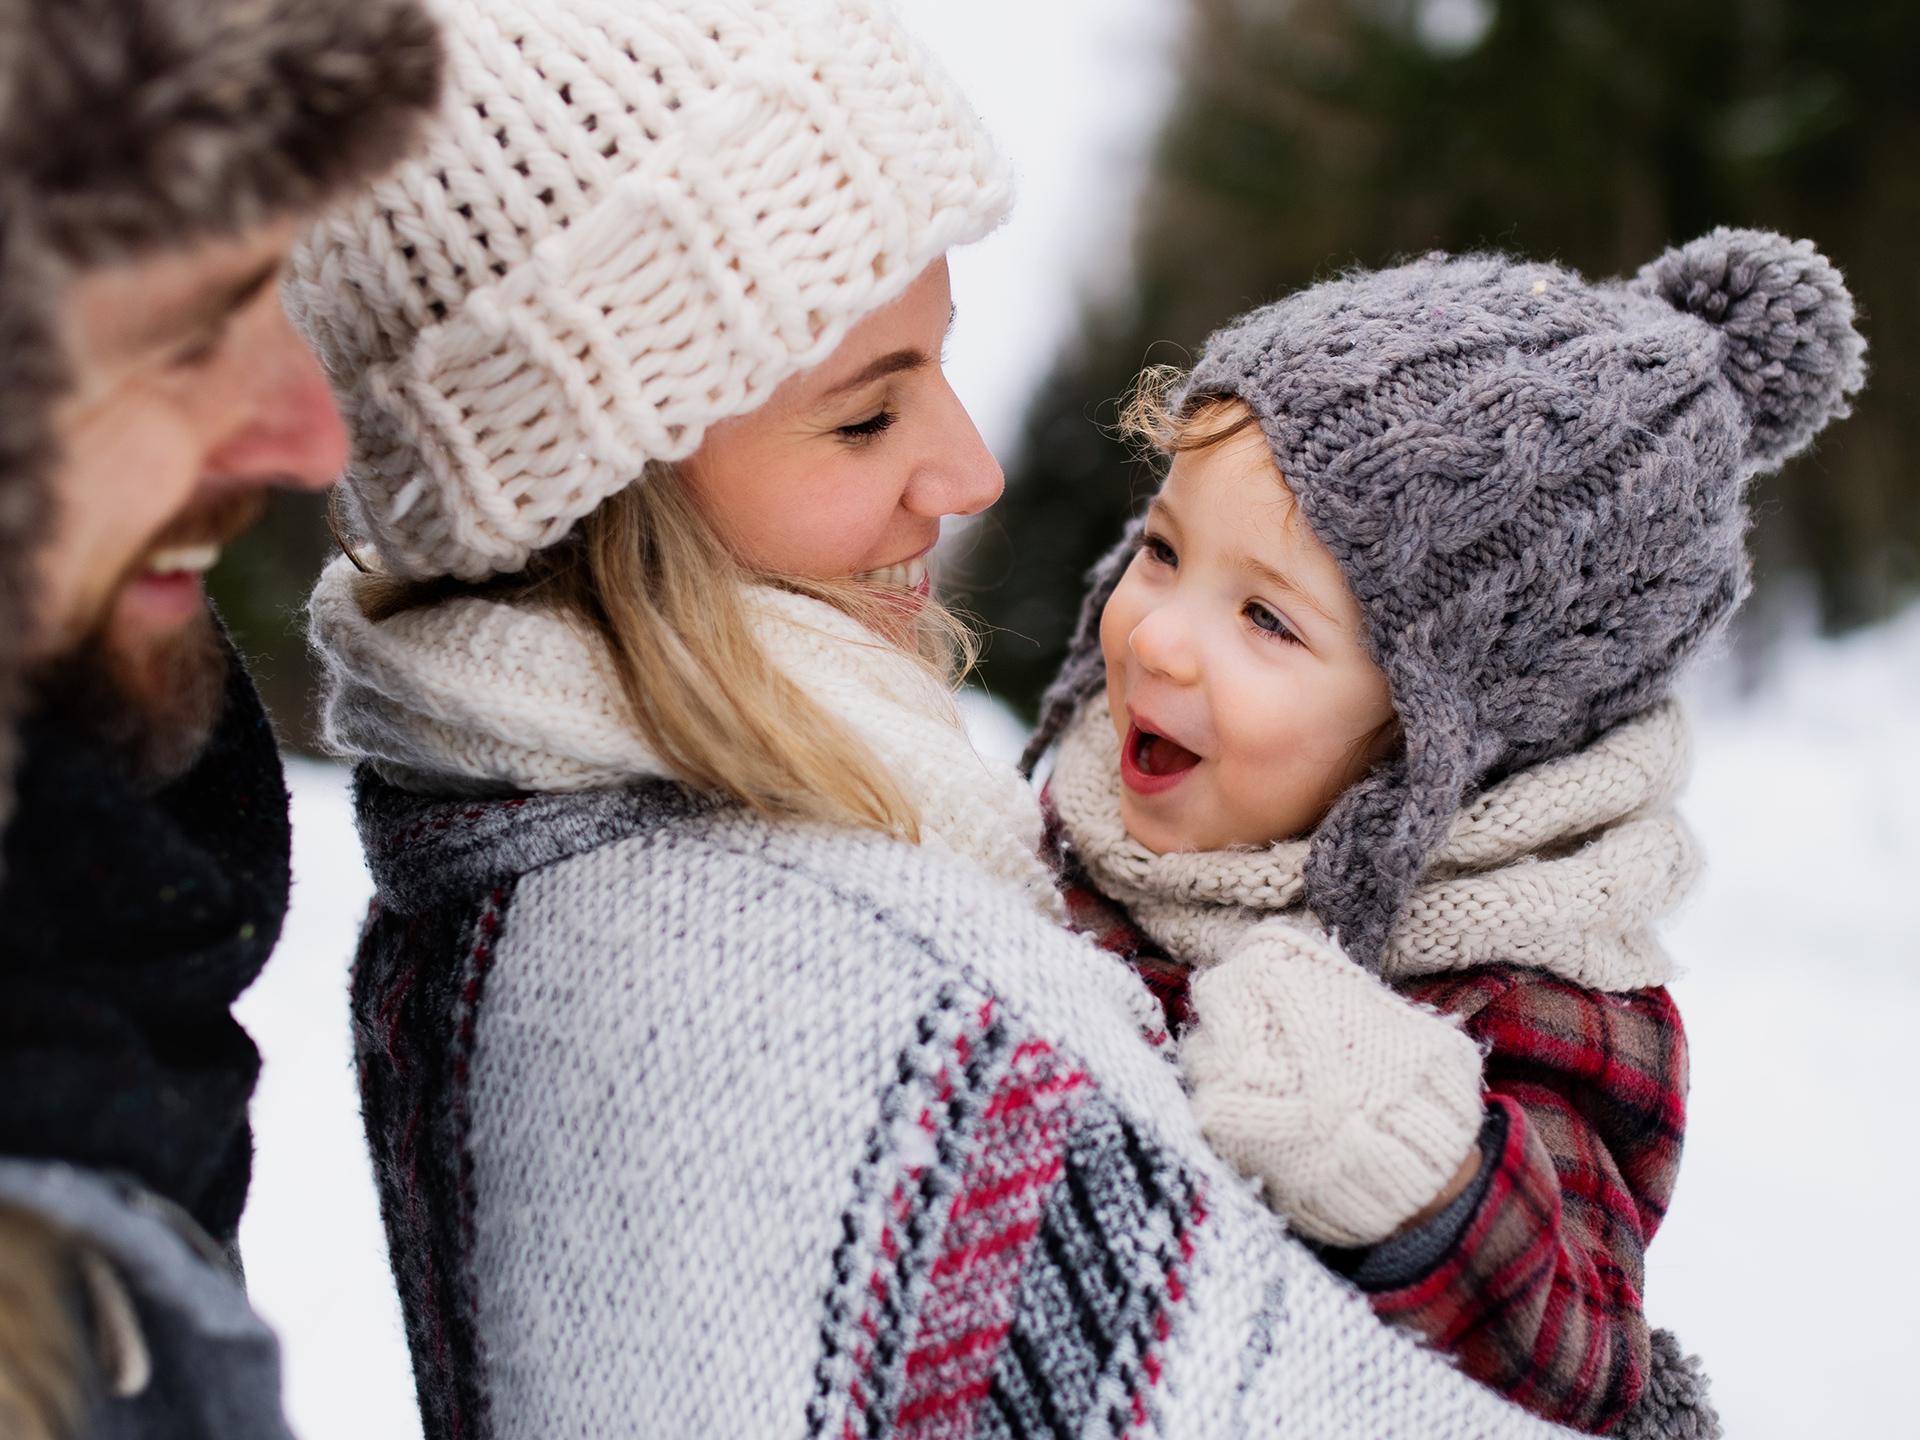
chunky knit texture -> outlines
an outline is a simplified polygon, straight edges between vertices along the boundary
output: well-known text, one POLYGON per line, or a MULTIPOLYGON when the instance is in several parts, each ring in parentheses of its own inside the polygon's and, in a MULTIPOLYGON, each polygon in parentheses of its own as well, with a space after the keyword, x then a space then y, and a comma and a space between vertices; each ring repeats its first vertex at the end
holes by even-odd
POLYGON ((331 369, 356 442, 344 490, 352 518, 397 573, 475 578, 515 569, 654 462, 690 455, 715 421, 755 411, 782 382, 823 362, 858 321, 889 302, 945 251, 991 231, 1009 207, 1009 174, 964 101, 877 0, 542 0, 443 0, 455 82, 431 145, 400 172, 311 234, 297 259, 286 299, 331 369))
MULTIPOLYGON (((313 640, 330 673, 323 725, 330 749, 352 760, 366 760, 400 783, 447 783, 449 775, 480 791, 576 791, 672 775, 635 729, 621 688, 598 641, 562 618, 533 608, 477 598, 457 599, 371 623, 354 600, 352 564, 342 557, 326 568, 310 602, 313 640)), ((1065 915, 1040 851, 1042 822, 1036 797, 1014 772, 988 763, 972 748, 950 694, 922 664, 825 602, 760 585, 744 597, 762 648, 826 714, 843 724, 904 788, 921 822, 923 840, 956 851, 1018 887, 1044 914, 1065 915)))
MULTIPOLYGON (((1674 974, 1671 960, 1652 927, 1682 902, 1699 874, 1698 846, 1672 806, 1686 775, 1691 748, 1688 726, 1670 702, 1618 727, 1580 752, 1536 765, 1489 788, 1455 816, 1375 968, 1390 983, 1492 963, 1523 965, 1596 990, 1621 991, 1665 984, 1674 974)), ((1172 953, 1191 964, 1215 961, 1265 915, 1284 916, 1300 926, 1325 927, 1311 912, 1307 870, 1313 847, 1304 839, 1233 851, 1155 853, 1128 835, 1121 814, 1117 752, 1106 700, 1097 696, 1067 732, 1047 788, 1069 840, 1097 884, 1172 953)))
POLYGON ((1124 830, 1114 735, 1103 698, 1095 698, 1067 733, 1048 789, 1067 840, 1093 880, 1179 961, 1200 967, 1190 994, 1196 1021, 1180 1050, 1202 1125, 1221 1154, 1264 1183, 1271 1200, 1310 1237, 1349 1247, 1382 1241, 1434 1198, 1467 1156, 1483 1120, 1480 1051, 1456 1023, 1398 997, 1385 982, 1497 963, 1533 967, 1595 989, 1620 991, 1665 983, 1671 968, 1649 926, 1682 898, 1696 869, 1692 844, 1669 806, 1685 769, 1685 727, 1670 706, 1619 728, 1582 753, 1541 764, 1494 787, 1458 817, 1390 941, 1376 977, 1348 960, 1305 907, 1309 844, 1289 841, 1259 850, 1157 855, 1124 830))
MULTIPOLYGON (((1670 1205, 1685 1131, 1688 1051, 1678 1011, 1664 988, 1606 995, 1519 967, 1495 965, 1400 982, 1407 999, 1458 1020, 1483 1052, 1488 1120, 1479 1141, 1485 1164, 1463 1195, 1431 1221, 1380 1246, 1322 1253, 1367 1293, 1377 1313, 1451 1354, 1465 1373, 1541 1414, 1585 1429, 1689 1437, 1708 1433, 1711 1411, 1696 1361, 1677 1390, 1662 1373, 1675 1359, 1649 1332, 1643 1305, 1644 1253, 1670 1205), (1680 1428, 1633 1428, 1648 1407, 1661 1411, 1680 1428)), ((1050 834, 1076 927, 1135 969, 1162 1004, 1169 1031, 1178 1036, 1192 1024, 1191 968, 1174 960, 1092 886, 1054 815, 1050 834)))
POLYGON ((1242 1172, 1262 1179, 1270 1202, 1306 1237, 1338 1246, 1364 1246, 1384 1240, 1434 1199, 1466 1161, 1484 1122, 1479 1049, 1457 1024, 1411 1006, 1376 977, 1350 962, 1326 937, 1271 920, 1194 978, 1191 1000, 1199 1020, 1179 1052, 1201 1126, 1220 1153, 1242 1172))
MULTIPOLYGON (((396 617, 366 634, 322 584, 314 633, 334 664, 335 724, 360 756, 357 809, 378 896, 354 977, 355 1032, 367 1121, 429 1440, 553 1440, 646 1430, 683 1437, 1037 1435, 1512 1437, 1555 1434, 1378 1321, 1207 1148, 1172 1068, 1142 1033, 1157 1020, 1149 997, 1125 969, 1055 923, 1020 882, 1030 842, 1006 826, 916 845, 824 826, 772 822, 655 778, 632 750, 596 758, 629 783, 488 796, 529 764, 558 786, 601 725, 590 657, 502 678, 470 668, 537 649, 565 661, 564 637, 464 603, 396 617)), ((866 686, 867 727, 952 722, 949 696, 866 686)), ((883 657, 810 657, 795 674, 832 709, 835 679, 883 657)), ((921 762, 974 772, 945 746, 921 762)))
POLYGON ((381 897, 356 969, 354 1009, 366 1111, 430 1440, 562 1440, 643 1430, 678 1437, 1085 1435, 1493 1440, 1564 1433, 1509 1405, 1375 1319, 1206 1148, 1172 1070, 1140 1036, 1132 978, 972 863, 945 851, 819 827, 771 824, 666 786, 436 803, 362 774, 359 817, 381 897))
MULTIPOLYGON (((1210 339, 1179 400, 1183 407, 1230 398, 1255 412, 1301 515, 1333 555, 1366 615, 1370 648, 1386 675, 1406 741, 1397 756, 1347 791, 1313 833, 1303 875, 1309 904, 1361 964, 1378 966, 1405 903, 1464 803, 1492 781, 1573 751, 1664 698, 1679 667, 1717 634, 1748 590, 1746 484, 1808 444, 1864 384, 1863 345, 1840 273, 1808 244, 1760 232, 1720 230, 1647 265, 1632 282, 1590 283, 1563 268, 1494 256, 1440 257, 1320 284, 1233 322, 1210 339)), ((1035 750, 1057 735, 1102 681, 1097 621, 1136 544, 1137 531, 1097 569, 1071 654, 1048 700, 1035 750)))

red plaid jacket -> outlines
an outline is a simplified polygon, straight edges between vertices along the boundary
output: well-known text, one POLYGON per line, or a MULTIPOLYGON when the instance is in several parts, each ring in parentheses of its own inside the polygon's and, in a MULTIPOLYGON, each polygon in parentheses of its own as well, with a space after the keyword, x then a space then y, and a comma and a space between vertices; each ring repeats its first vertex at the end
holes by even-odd
MULTIPOLYGON (((1481 1171, 1466 1198, 1414 1237, 1397 1237, 1367 1252, 1329 1252, 1328 1260, 1366 1290, 1377 1313, 1420 1334, 1474 1377, 1546 1419, 1593 1432, 1607 1432, 1645 1389, 1651 1346, 1641 1300, 1644 1249, 1666 1213, 1678 1167, 1685 1120, 1687 1053, 1681 1019, 1665 988, 1614 994, 1591 991, 1521 967, 1494 965, 1397 985, 1412 1000, 1457 1017, 1486 1053, 1485 1090, 1489 1112, 1481 1171), (1421 1256, 1410 1274, 1404 1256, 1421 1256)), ((1051 847, 1074 926, 1135 967, 1161 1003, 1174 1036, 1191 1022, 1187 968, 1166 956, 1115 904, 1095 890, 1056 833, 1051 847)))

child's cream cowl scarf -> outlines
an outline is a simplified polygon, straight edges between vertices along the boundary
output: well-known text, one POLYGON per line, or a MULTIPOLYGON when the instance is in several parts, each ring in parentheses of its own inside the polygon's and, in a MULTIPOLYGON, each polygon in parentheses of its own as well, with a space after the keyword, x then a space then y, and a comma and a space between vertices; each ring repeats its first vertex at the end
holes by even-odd
MULTIPOLYGON (((616 786, 651 777, 672 777, 630 720, 622 693, 600 646, 584 631, 551 612, 479 598, 461 598, 396 615, 376 625, 366 618, 353 593, 354 567, 342 557, 326 567, 310 600, 310 636, 328 668, 325 737, 337 754, 369 763, 395 784, 481 790, 572 791, 616 786)), ((920 663, 825 602, 758 585, 747 596, 762 648, 806 694, 862 741, 902 786, 919 815, 924 841, 958 852, 1022 888, 1045 914, 1059 915, 1057 894, 1038 852, 1041 822, 1036 799, 1013 770, 983 760, 967 738, 951 694, 920 663)))
POLYGON ((1049 787, 1063 827, 1092 880, 1175 958, 1197 966, 1191 994, 1197 1019, 1181 1057, 1209 1138, 1230 1160, 1267 1183, 1270 1198, 1305 1234, 1351 1246, 1384 1239, 1435 1197, 1469 1152, 1482 1118, 1479 1051, 1457 1026, 1394 993, 1390 982, 1488 964, 1524 965, 1589 988, 1614 992, 1664 984, 1672 966, 1650 927, 1681 900, 1698 868, 1690 835, 1670 807, 1687 765, 1686 725, 1669 705, 1620 726, 1577 755, 1540 765, 1491 787, 1462 812, 1396 926, 1378 979, 1349 961, 1301 904, 1307 840, 1227 852, 1154 854, 1127 835, 1122 820, 1116 739, 1104 699, 1096 698, 1065 735, 1049 787))

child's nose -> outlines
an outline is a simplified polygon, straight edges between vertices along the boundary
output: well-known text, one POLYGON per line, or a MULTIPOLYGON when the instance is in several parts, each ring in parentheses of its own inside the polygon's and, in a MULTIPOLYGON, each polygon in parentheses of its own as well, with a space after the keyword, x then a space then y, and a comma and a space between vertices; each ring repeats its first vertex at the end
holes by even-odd
POLYGON ((1189 684, 1198 678, 1198 658, 1190 627, 1175 605, 1163 605, 1154 608, 1140 619, 1129 636, 1129 643, 1137 659, 1147 671, 1174 683, 1189 684))

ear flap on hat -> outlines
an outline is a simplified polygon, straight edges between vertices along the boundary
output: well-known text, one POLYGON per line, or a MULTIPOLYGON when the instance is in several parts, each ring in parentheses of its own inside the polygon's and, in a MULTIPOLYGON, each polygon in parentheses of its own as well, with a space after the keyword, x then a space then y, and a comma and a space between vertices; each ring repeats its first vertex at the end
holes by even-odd
POLYGON ((1447 671, 1430 656, 1415 657, 1402 650, 1386 664, 1405 738, 1399 754, 1347 789, 1313 833, 1304 875, 1306 906, 1336 935, 1347 956, 1368 969, 1378 969, 1392 930, 1434 852, 1440 847, 1474 780, 1498 742, 1477 734, 1473 707, 1462 695, 1432 683, 1447 671))
POLYGON ((1088 588, 1065 659, 1058 674, 1043 696, 1039 722, 1020 760, 1021 771, 1029 777, 1044 752, 1070 724, 1084 702, 1102 689, 1105 683, 1104 661, 1098 637, 1102 612, 1140 546, 1145 520, 1144 514, 1130 521, 1120 542, 1108 551, 1087 574, 1088 588))

